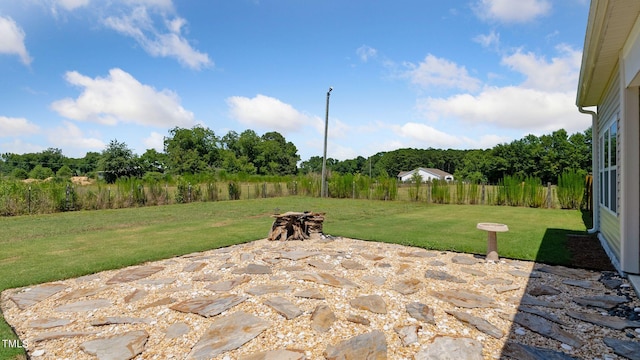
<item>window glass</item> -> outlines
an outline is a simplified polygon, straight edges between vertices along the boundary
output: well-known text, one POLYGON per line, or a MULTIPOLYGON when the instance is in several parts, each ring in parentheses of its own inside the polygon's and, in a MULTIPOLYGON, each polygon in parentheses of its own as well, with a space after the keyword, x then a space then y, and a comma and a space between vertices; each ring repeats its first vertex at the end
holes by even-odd
POLYGON ((606 207, 609 208, 609 196, 610 192, 608 191, 609 187, 609 172, 606 170, 605 170, 603 175, 604 179, 604 190, 605 188, 604 195, 604 199, 603 199, 605 208, 606 207))
POLYGON ((609 150, 609 129, 607 129, 604 134, 603 140, 604 140, 603 152, 604 160, 604 166, 605 168, 609 167, 609 157, 610 159, 609 150))
POLYGON ((617 152, 617 125, 616 121, 614 121, 610 128, 610 141, 609 139, 610 147, 610 161, 609 166, 615 166, 616 164, 617 152))
POLYGON ((610 207, 609 207, 612 211, 617 213, 617 179, 616 175, 617 171, 615 169, 611 169, 610 172, 610 207))

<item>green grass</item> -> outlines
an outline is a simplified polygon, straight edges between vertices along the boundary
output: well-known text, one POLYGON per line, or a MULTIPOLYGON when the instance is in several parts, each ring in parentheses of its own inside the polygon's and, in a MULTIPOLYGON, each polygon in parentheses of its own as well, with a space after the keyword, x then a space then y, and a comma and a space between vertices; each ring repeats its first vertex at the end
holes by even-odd
MULTIPOLYGON (((266 237, 276 208, 281 212, 306 210, 326 212, 324 233, 366 240, 387 242, 433 249, 482 254, 486 253, 486 232, 475 229, 478 222, 496 222, 508 224, 510 232, 498 234, 498 245, 500 256, 556 264, 566 264, 570 258, 564 246, 566 233, 581 233, 586 230, 579 211, 472 205, 427 205, 415 202, 326 199, 303 197, 288 197, 247 200, 197 203, 112 210, 72 212, 44 215, 0 218, 0 290, 69 278, 199 251, 222 247, 266 237)), ((0 339, 16 339, 8 325, 0 319, 0 339)), ((0 348, 0 359, 20 355, 20 350, 0 348)))

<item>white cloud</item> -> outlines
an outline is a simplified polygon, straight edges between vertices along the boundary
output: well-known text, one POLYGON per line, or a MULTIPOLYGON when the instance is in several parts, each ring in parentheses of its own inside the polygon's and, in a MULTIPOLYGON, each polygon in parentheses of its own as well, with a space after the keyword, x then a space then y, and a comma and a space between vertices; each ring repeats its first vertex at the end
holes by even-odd
POLYGON ((530 21, 538 17, 543 16, 549 13, 552 7, 550 1, 546 0, 480 0, 473 6, 477 16, 482 19, 489 20, 495 20, 508 23, 521 23, 530 21))
POLYGON ((68 149, 76 149, 98 151, 105 148, 105 143, 102 141, 96 138, 85 137, 85 136, 80 128, 74 124, 68 121, 63 121, 63 126, 57 127, 51 131, 48 137, 50 143, 54 144, 57 147, 68 149))
POLYGON ((0 53, 9 54, 14 54, 19 56, 25 65, 29 65, 32 60, 26 48, 24 40, 25 38, 25 33, 12 18, 0 16, 0 53))
POLYGON ((575 91, 577 84, 581 62, 582 52, 574 49, 566 45, 559 45, 556 48, 560 56, 552 58, 549 63, 544 57, 539 57, 530 52, 526 53, 519 51, 502 59, 502 63, 512 69, 526 76, 526 81, 521 85, 524 87, 547 91, 575 91))
POLYGON ((409 122, 403 125, 395 127, 394 131, 399 135, 405 137, 418 141, 423 147, 446 148, 454 148, 459 146, 463 143, 459 138, 436 129, 430 126, 424 124, 412 122, 409 122))
POLYGON ((376 49, 366 45, 363 45, 357 49, 356 53, 360 58, 363 62, 367 62, 370 58, 375 58, 377 55, 377 51, 376 49))
POLYGON ((479 95, 460 94, 445 98, 427 98, 419 101, 418 107, 423 110, 427 118, 431 120, 453 118, 471 124, 491 124, 510 129, 519 129, 536 132, 543 131, 552 131, 563 128, 568 132, 583 131, 588 125, 590 120, 578 112, 574 106, 575 92, 549 92, 513 86, 499 88, 495 87, 487 87, 479 95))
POLYGON ((164 135, 161 134, 156 132, 151 132, 151 133, 148 138, 143 139, 143 143, 146 147, 146 149, 154 149, 160 152, 164 151, 164 135))
POLYGON ((259 94, 252 98, 237 96, 230 97, 226 99, 229 108, 230 116, 241 123, 250 127, 254 126, 264 128, 280 131, 294 131, 300 129, 303 125, 316 123, 317 120, 296 110, 294 107, 275 98, 259 94))
POLYGON ((195 124, 193 113, 184 109, 180 104, 180 100, 176 93, 169 90, 156 91, 152 86, 142 84, 128 73, 118 68, 109 70, 109 76, 105 78, 96 77, 94 80, 75 71, 67 72, 65 77, 68 83, 83 88, 83 91, 77 99, 67 98, 53 102, 50 108, 67 118, 82 121, 88 121, 111 125, 115 125, 121 122, 160 127, 190 126, 195 124))
POLYGON ((431 87, 438 87, 455 88, 470 91, 474 91, 478 89, 481 82, 477 79, 470 76, 464 66, 460 66, 451 61, 428 54, 422 62, 418 65, 408 62, 404 64, 407 69, 401 76, 409 78, 411 82, 418 85, 426 88, 431 87))
POLYGON ((89 4, 90 0, 56 0, 56 4, 68 11, 72 11, 78 8, 87 6, 89 4))
POLYGON ((485 35, 483 34, 476 36, 473 40, 478 43, 482 46, 486 48, 488 48, 492 47, 498 49, 500 46, 500 34, 492 30, 490 33, 485 35))
MULTIPOLYGON (((177 59, 183 65, 196 70, 199 70, 205 67, 213 66, 213 61, 209 58, 208 54, 200 52, 194 49, 186 38, 182 36, 183 29, 186 24, 186 20, 180 17, 170 19, 163 15, 165 29, 159 29, 154 23, 153 19, 149 16, 148 7, 138 6, 132 10, 130 15, 116 16, 108 17, 102 21, 106 26, 122 34, 133 38, 146 52, 155 57, 172 57, 177 59)), ((148 1, 144 3, 149 3, 152 1, 148 1)))
POLYGON ((40 128, 37 125, 30 122, 24 118, 15 118, 0 116, 0 137, 8 137, 28 135, 38 133, 40 128))

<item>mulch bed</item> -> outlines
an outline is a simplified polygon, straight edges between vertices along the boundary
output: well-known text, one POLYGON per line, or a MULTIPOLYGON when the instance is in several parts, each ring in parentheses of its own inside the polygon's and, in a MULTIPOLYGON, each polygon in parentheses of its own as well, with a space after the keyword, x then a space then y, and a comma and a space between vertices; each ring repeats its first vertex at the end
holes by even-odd
POLYGON ((594 235, 567 235, 566 245, 572 257, 571 259, 570 266, 573 267, 601 271, 616 271, 606 253, 602 247, 598 238, 594 235))

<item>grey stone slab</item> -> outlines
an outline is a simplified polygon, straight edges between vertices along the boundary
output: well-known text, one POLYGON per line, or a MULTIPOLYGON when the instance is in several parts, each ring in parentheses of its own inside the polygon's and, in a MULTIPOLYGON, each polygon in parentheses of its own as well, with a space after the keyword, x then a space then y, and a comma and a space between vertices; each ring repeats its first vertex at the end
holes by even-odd
POLYGON ((551 308, 555 308, 560 309, 565 307, 564 305, 557 302, 552 302, 543 300, 527 295, 526 295, 521 298, 515 300, 519 300, 521 305, 534 306, 539 306, 551 308))
POLYGON ((428 306, 424 304, 417 302, 413 302, 407 304, 405 308, 409 315, 417 320, 425 322, 431 324, 435 324, 434 310, 428 306))
POLYGON ((348 270, 366 270, 367 268, 362 264, 356 261, 348 259, 341 261, 341 266, 348 270))
POLYGON ((582 347, 583 343, 579 338, 561 328, 556 324, 539 316, 527 313, 518 312, 514 318, 514 322, 535 332, 541 335, 561 342, 576 348, 582 347))
POLYGON ((112 301, 105 299, 96 299, 94 300, 87 300, 75 302, 60 306, 54 309, 54 311, 59 312, 79 312, 90 311, 111 306, 112 306, 112 301))
POLYGON ((346 320, 350 322, 359 324, 367 326, 370 325, 370 321, 362 316, 355 314, 351 314, 347 316, 346 320))
POLYGON ((503 293, 520 289, 520 285, 504 285, 500 286, 495 286, 494 289, 496 292, 497 293, 503 293))
POLYGON ((173 278, 162 278, 158 279, 147 279, 139 280, 138 283, 144 285, 159 286, 168 285, 174 283, 176 280, 173 278))
POLYGON ((454 276, 443 271, 437 270, 427 270, 425 273, 425 278, 456 283, 466 283, 467 281, 454 276))
POLYGON ((43 319, 38 319, 32 320, 27 323, 27 326, 33 329, 48 329, 67 325, 72 323, 73 321, 69 319, 55 318, 47 318, 43 319))
POLYGON ((320 300, 324 300, 326 296, 317 289, 313 288, 310 289, 308 289, 300 291, 295 293, 294 296, 299 297, 313 299, 320 300))
POLYGON ((597 296, 592 296, 576 297, 572 299, 576 303, 583 306, 589 306, 601 308, 606 309, 611 309, 623 303, 630 302, 626 297, 609 295, 599 295, 597 296))
POLYGON ((142 310, 154 307, 156 307, 171 304, 177 301, 176 300, 176 299, 169 297, 165 297, 143 306, 138 309, 142 310))
POLYGON ((97 334, 99 332, 93 331, 54 331, 42 333, 35 337, 33 341, 37 343, 38 342, 53 340, 65 338, 70 338, 86 336, 97 334))
POLYGON ((120 317, 122 316, 113 316, 109 317, 104 317, 98 318, 90 322, 92 326, 101 326, 117 324, 139 324, 141 323, 146 324, 150 323, 154 320, 150 318, 120 317))
POLYGON ((87 341, 81 344, 80 347, 86 353, 96 356, 100 360, 126 360, 131 359, 142 353, 149 336, 147 332, 143 330, 137 330, 118 335, 87 341))
POLYGON ((380 286, 384 285, 387 279, 386 278, 382 276, 372 275, 366 275, 361 278, 361 279, 366 282, 373 285, 380 286))
POLYGON ((148 293, 146 290, 142 289, 137 289, 130 293, 129 295, 125 296, 124 301, 126 303, 131 303, 136 302, 144 298, 148 293))
POLYGON ((567 325, 567 323, 557 316, 551 313, 534 308, 526 306, 519 306, 518 311, 526 312, 532 314, 537 315, 546 319, 554 322, 561 325, 567 325))
POLYGON ((559 290, 548 285, 539 285, 533 287, 527 291, 527 293, 533 296, 555 295, 556 295, 560 294, 560 290, 559 290))
POLYGON ((573 357, 561 352, 548 349, 512 342, 508 342, 503 349, 502 355, 506 356, 513 359, 522 360, 582 360, 579 358, 573 357))
POLYGON ((319 260, 311 260, 307 262, 308 265, 320 270, 332 270, 336 267, 335 266, 334 264, 327 263, 323 261, 319 260))
POLYGON ((612 338, 604 338, 603 340, 606 345, 613 349, 615 354, 619 355, 631 360, 640 360, 640 342, 636 341, 628 340, 623 340, 612 338))
POLYGON ((203 262, 191 262, 191 263, 187 265, 183 268, 183 272, 196 272, 201 270, 207 266, 207 263, 203 262))
POLYGON ((365 259, 373 261, 377 261, 381 260, 385 258, 385 256, 379 255, 377 254, 363 253, 359 255, 365 259))
POLYGON ((213 273, 205 273, 200 275, 192 277, 192 280, 195 281, 212 282, 219 281, 221 277, 220 276, 213 273))
POLYGON ((279 258, 283 259, 287 259, 295 261, 299 260, 318 255, 321 253, 313 251, 295 250, 293 250, 291 251, 280 252, 279 258))
POLYGON ((190 331, 190 329, 189 325, 183 322, 179 322, 171 325, 166 329, 165 338, 168 339, 173 339, 178 338, 186 334, 190 331))
POLYGON ((468 290, 456 289, 458 290, 446 290, 438 292, 432 292, 431 294, 435 297, 443 301, 446 301, 456 306, 467 308, 488 308, 497 307, 495 300, 479 293, 468 290))
POLYGON ((186 359, 203 360, 208 360, 228 351, 235 350, 256 337, 270 327, 270 323, 256 316, 240 311, 227 316, 215 319, 209 328, 192 348, 186 359))
POLYGON ((262 284, 263 285, 258 285, 245 290, 245 292, 251 295, 258 296, 271 293, 288 293, 292 291, 291 287, 286 285, 262 284))
POLYGON ((601 279, 599 280, 606 288, 611 289, 616 289, 620 287, 623 283, 624 282, 620 279, 601 279))
POLYGON ((461 266, 460 271, 474 276, 483 277, 488 275, 485 272, 468 267, 462 267, 461 266))
POLYGON ((542 272, 556 275, 568 278, 576 279, 581 280, 594 280, 598 278, 598 274, 590 271, 579 269, 574 269, 561 266, 557 266, 545 265, 538 269, 538 271, 542 272))
POLYGON ((414 355, 414 360, 459 360, 463 359, 468 360, 483 360, 482 349, 482 344, 478 341, 474 339, 463 337, 436 336, 428 346, 414 355))
POLYGON ((287 300, 281 297, 274 297, 263 302, 266 306, 267 305, 283 316, 288 320, 290 320, 302 315, 303 311, 298 307, 294 304, 287 300))
POLYGON ((182 312, 199 314, 204 317, 211 317, 219 314, 245 301, 249 297, 230 294, 217 297, 200 297, 183 301, 170 307, 170 309, 182 312))
POLYGON ((474 327, 480 331, 497 339, 501 339, 504 335, 503 331, 502 331, 487 321, 483 319, 464 312, 458 311, 454 311, 446 310, 447 313, 453 316, 459 320, 470 325, 474 327))
POLYGON ((316 307, 311 315, 311 328, 319 332, 328 332, 332 325, 337 319, 334 313, 328 305, 322 304, 316 307))
POLYGON ((218 292, 222 292, 229 291, 240 285, 251 281, 251 277, 247 275, 243 275, 230 280, 228 280, 213 284, 206 286, 205 289, 214 291, 218 292))
POLYGON ((348 279, 326 273, 320 273, 307 272, 298 274, 298 279, 314 282, 320 284, 343 288, 359 288, 359 286, 348 279))
POLYGON ((613 316, 609 316, 597 314, 580 312, 576 311, 568 310, 567 315, 573 318, 590 323, 601 326, 606 327, 617 330, 623 330, 627 328, 640 328, 640 321, 632 321, 624 318, 620 318, 613 316))
POLYGON ((515 277, 525 278, 529 278, 531 273, 524 271, 516 269, 512 269, 514 270, 507 270, 506 273, 515 277))
POLYGON ((25 289, 18 293, 8 297, 17 305, 19 309, 24 310, 37 303, 55 294, 68 288, 68 286, 63 284, 57 284, 45 284, 25 289))
POLYGON ((387 359, 387 342, 383 332, 378 330, 353 337, 335 345, 328 345, 324 353, 325 358, 328 360, 344 360, 348 359, 359 360, 382 360, 387 359))
POLYGON ((453 257, 452 257, 451 261, 455 264, 469 265, 473 265, 479 262, 478 261, 478 260, 470 256, 464 255, 457 255, 453 257))
POLYGON ((510 285, 514 282, 512 280, 501 278, 491 278, 489 279, 484 279, 479 281, 480 284, 487 285, 510 285))
POLYGON ((279 349, 269 351, 261 352, 240 357, 239 360, 306 360, 307 358, 304 350, 279 349))
POLYGON ((164 270, 164 267, 158 266, 142 266, 140 267, 128 268, 119 272, 106 282, 106 284, 113 284, 124 283, 139 280, 145 278, 163 270, 164 270))
POLYGON ((394 327, 394 330, 398 335, 402 342, 404 346, 410 346, 410 345, 418 342, 418 332, 422 326, 418 325, 406 325, 404 326, 398 326, 394 327))
POLYGON ((405 252, 399 252, 398 255, 402 257, 408 257, 425 258, 429 258, 436 257, 437 255, 431 252, 430 252, 423 250, 415 250, 417 251, 405 252))
POLYGON ((90 288, 84 288, 76 289, 72 291, 67 293, 59 298, 59 300, 64 301, 73 300, 84 297, 93 296, 107 289, 111 288, 111 286, 100 286, 102 287, 90 288))
POLYGON ((400 280, 393 285, 392 289, 404 295, 407 295, 415 293, 421 290, 424 284, 419 280, 414 278, 409 278, 411 279, 406 279, 400 280))
POLYGON ((350 305, 355 308, 369 311, 374 313, 383 314, 387 314, 386 304, 384 300, 381 296, 377 295, 363 295, 356 298, 350 301, 350 305))
POLYGON ((589 280, 588 280, 567 279, 561 282, 564 284, 579 287, 592 290, 597 290, 601 288, 597 284, 597 282, 589 280))
POLYGON ((429 262, 428 261, 427 265, 431 266, 440 267, 448 265, 444 262, 438 260, 434 260, 429 262))
POLYGON ((271 274, 272 270, 269 266, 257 264, 249 264, 244 268, 240 268, 233 271, 234 274, 271 274))

